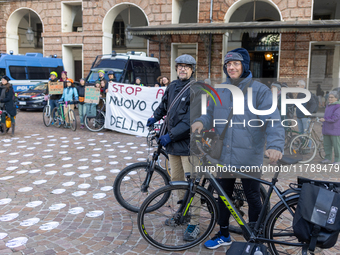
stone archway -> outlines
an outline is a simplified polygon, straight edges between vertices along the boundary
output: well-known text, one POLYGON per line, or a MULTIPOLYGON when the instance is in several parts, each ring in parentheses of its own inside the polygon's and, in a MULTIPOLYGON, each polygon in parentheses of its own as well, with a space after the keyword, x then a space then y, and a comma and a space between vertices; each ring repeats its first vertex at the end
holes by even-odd
POLYGON ((41 34, 44 30, 44 28, 42 20, 38 13, 34 10, 29 8, 19 8, 12 13, 9 17, 6 24, 6 52, 9 53, 13 50, 13 54, 24 54, 27 52, 38 52, 43 53, 43 40, 41 34), (28 27, 29 21, 29 11, 30 13, 31 23, 34 33, 34 41, 31 43, 28 42, 26 38, 25 33, 28 27))
MULTIPOLYGON (((252 22, 254 19, 254 0, 243 0, 234 2, 229 8, 225 15, 224 20, 225 23, 238 22, 252 22)), ((257 0, 255 6, 255 21, 279 21, 283 20, 281 11, 277 5, 273 1, 269 0, 257 0)), ((231 38, 228 33, 225 34, 223 40, 223 56, 230 50, 234 48, 243 47, 244 42, 245 38, 249 38, 252 37, 251 40, 255 40, 259 38, 263 38, 265 35, 263 36, 259 33, 255 32, 248 36, 248 33, 244 33, 243 31, 234 31, 231 38)), ((275 55, 275 65, 279 67, 278 63, 279 59, 277 55, 275 55)), ((276 68, 272 75, 275 76, 277 75, 278 71, 276 68)), ((226 74, 222 73, 224 79, 226 74)), ((275 54, 279 54, 278 50, 275 54)))
MULTIPOLYGON (((144 10, 137 5, 132 3, 128 3, 124 2, 126 3, 121 3, 114 6, 107 12, 103 20, 102 26, 103 36, 103 54, 111 54, 113 47, 113 25, 115 21, 118 17, 125 27, 128 23, 128 10, 130 6, 130 25, 133 26, 144 26, 142 25, 148 26, 149 22, 148 18, 144 10)), ((126 45, 126 47, 121 49, 128 50, 135 50, 135 48, 140 51, 140 45, 142 41, 147 41, 144 39, 135 37, 131 42, 126 45)), ((147 48, 148 44, 144 47, 147 48)))

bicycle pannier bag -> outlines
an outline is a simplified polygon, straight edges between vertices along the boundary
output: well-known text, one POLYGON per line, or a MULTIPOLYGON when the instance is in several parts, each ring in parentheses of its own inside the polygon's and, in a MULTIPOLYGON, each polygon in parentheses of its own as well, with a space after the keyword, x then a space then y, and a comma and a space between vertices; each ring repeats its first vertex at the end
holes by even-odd
POLYGON ((266 246, 262 244, 251 243, 243 242, 233 242, 229 249, 227 250, 226 255, 254 255, 256 251, 262 252, 263 255, 268 255, 268 251, 266 246))
POLYGON ((96 104, 86 104, 86 113, 87 117, 95 117, 96 115, 96 104))
POLYGON ((293 221, 293 227, 294 233, 298 240, 304 242, 309 243, 309 250, 314 251, 315 247, 326 248, 331 248, 336 244, 340 229, 340 195, 337 191, 336 185, 331 185, 333 183, 316 181, 314 184, 312 180, 308 180, 313 183, 303 183, 297 207, 293 221))

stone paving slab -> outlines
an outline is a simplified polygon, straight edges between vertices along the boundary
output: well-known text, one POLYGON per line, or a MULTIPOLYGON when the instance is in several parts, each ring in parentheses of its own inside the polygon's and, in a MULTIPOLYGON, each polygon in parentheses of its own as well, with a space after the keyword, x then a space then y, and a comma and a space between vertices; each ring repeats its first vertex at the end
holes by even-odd
MULTIPOLYGON (((139 234, 136 222, 137 214, 127 211, 118 204, 111 189, 118 172, 128 165, 137 162, 137 158, 147 158, 152 151, 148 150, 145 138, 127 135, 107 130, 99 133, 92 133, 85 129, 74 131, 62 128, 46 127, 42 124, 42 112, 19 112, 17 119, 17 132, 14 138, 7 135, 0 138, 0 254, 163 254, 225 254, 227 247, 222 247, 216 250, 207 250, 201 244, 187 251, 175 252, 168 252, 157 249, 145 241, 139 234), (21 242, 9 249, 8 242, 16 238, 21 238, 21 242), (79 211, 73 210, 78 207, 79 211)), ((296 175, 291 175, 278 184, 283 188, 287 188, 288 184, 296 179, 296 175)), ((232 240, 243 240, 241 236, 233 234, 232 240)), ((316 163, 321 159, 317 158, 313 162, 316 163)))

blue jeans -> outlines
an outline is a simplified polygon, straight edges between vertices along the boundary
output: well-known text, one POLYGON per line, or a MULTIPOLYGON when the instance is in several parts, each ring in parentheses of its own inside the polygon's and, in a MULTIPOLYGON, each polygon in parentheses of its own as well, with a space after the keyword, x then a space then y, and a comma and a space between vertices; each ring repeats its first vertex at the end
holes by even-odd
POLYGON ((80 104, 79 102, 78 107, 80 120, 80 124, 83 125, 84 123, 84 117, 86 113, 86 105, 84 104, 80 104))
POLYGON ((307 118, 297 118, 298 125, 298 129, 301 134, 307 133, 306 132, 309 126, 311 119, 306 117, 307 118))
MULTIPOLYGON (((53 110, 55 107, 58 107, 58 102, 57 104, 58 100, 50 100, 49 102, 50 106, 51 114, 53 110)), ((54 115, 53 118, 55 117, 54 115)))
MULTIPOLYGON (((297 118, 299 132, 302 134, 306 133, 307 129, 308 130, 310 122, 311 122, 311 119, 306 117, 307 118, 297 118)), ((311 147, 312 143, 311 144, 311 140, 308 145, 308 147, 311 147)))

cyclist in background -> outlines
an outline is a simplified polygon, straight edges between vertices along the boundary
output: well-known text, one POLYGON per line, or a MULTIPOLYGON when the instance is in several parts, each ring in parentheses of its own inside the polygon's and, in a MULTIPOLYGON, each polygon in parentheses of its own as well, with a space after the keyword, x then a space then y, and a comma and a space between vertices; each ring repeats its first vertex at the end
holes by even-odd
MULTIPOLYGON (((69 118, 67 112, 68 107, 67 103, 70 103, 74 101, 78 101, 78 94, 77 90, 74 85, 72 79, 68 78, 68 79, 66 82, 67 87, 64 89, 63 94, 60 100, 58 101, 60 102, 64 101, 65 102, 64 107, 65 120, 68 125, 69 123, 69 118)), ((70 109, 74 110, 74 104, 70 104, 70 109)))
MULTIPOLYGON (((59 101, 62 95, 55 95, 53 94, 49 96, 50 103, 50 107, 51 111, 56 107, 58 107, 58 99, 59 101)), ((50 74, 50 79, 49 77, 50 82, 58 82, 58 76, 57 72, 53 71, 50 74)), ((50 94, 49 93, 49 88, 47 85, 46 95, 50 94)), ((65 82, 64 84, 64 89, 65 87, 65 82)), ((54 115, 53 118, 55 117, 54 115)))

